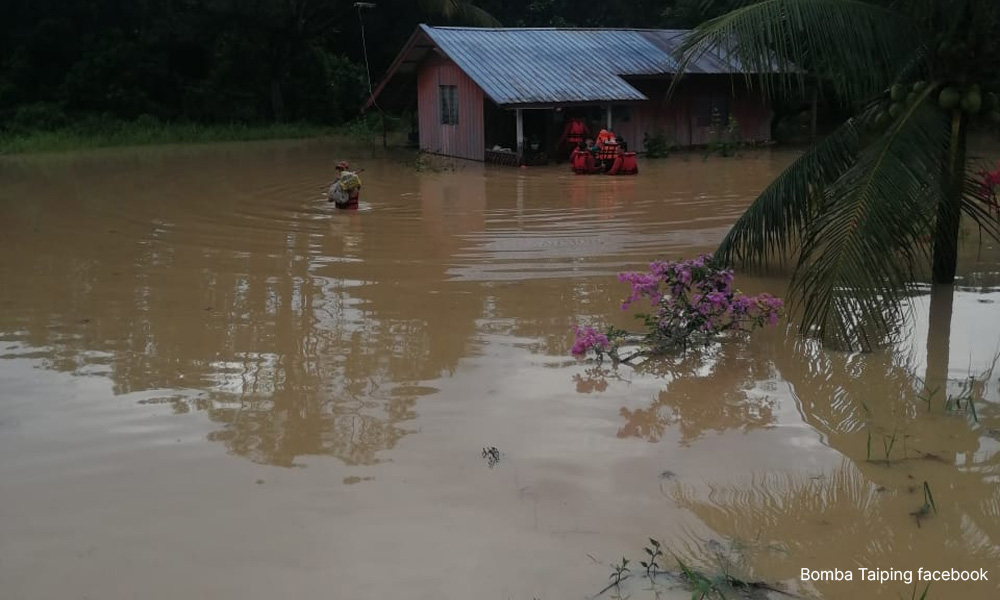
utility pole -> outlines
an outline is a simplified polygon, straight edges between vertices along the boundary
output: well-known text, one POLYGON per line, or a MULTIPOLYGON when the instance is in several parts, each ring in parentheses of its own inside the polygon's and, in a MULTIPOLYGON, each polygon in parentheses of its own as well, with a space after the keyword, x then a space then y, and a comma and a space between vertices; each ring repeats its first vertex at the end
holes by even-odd
POLYGON ((361 31, 362 43, 365 62, 370 99, 372 103, 380 113, 381 119, 383 138, 383 148, 387 148, 387 126, 385 113, 377 103, 374 97, 370 66, 367 50, 367 46, 362 11, 376 8, 376 4, 369 2, 356 2, 352 5, 357 9, 361 31))

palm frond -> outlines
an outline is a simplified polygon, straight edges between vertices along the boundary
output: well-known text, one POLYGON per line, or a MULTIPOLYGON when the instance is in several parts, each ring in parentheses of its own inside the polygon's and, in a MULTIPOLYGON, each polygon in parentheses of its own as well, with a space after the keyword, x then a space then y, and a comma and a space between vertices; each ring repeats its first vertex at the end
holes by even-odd
POLYGON ((848 120, 792 163, 760 195, 736 222, 723 240, 715 254, 716 259, 727 266, 738 262, 745 266, 761 266, 771 258, 784 259, 788 254, 791 246, 799 237, 811 213, 815 211, 816 197, 826 187, 838 179, 854 164, 861 149, 864 124, 869 115, 865 114, 848 120))
POLYGON ((457 22, 465 25, 485 27, 499 27, 501 24, 497 19, 484 9, 470 2, 463 0, 420 0, 421 7, 428 12, 442 16, 449 20, 457 22))
POLYGON ((466 2, 462 2, 458 14, 461 21, 466 24, 484 27, 501 27, 501 22, 483 8, 466 2))
POLYGON ((740 8, 700 25, 682 44, 678 72, 685 73, 689 65, 706 54, 712 54, 737 64, 752 84, 755 73, 766 93, 772 93, 775 86, 786 88, 795 84, 801 89, 806 85, 806 71, 831 83, 838 96, 850 102, 867 100, 884 89, 887 82, 893 81, 911 59, 917 32, 917 24, 905 15, 884 6, 861 0, 764 0, 740 8), (770 77, 776 72, 790 74, 795 76, 770 77))
POLYGON ((823 205, 805 230, 800 257, 792 284, 792 294, 803 297, 802 329, 818 335, 828 343, 844 347, 869 349, 881 342, 910 309, 909 297, 920 270, 931 257, 931 241, 925 236, 933 224, 933 203, 927 199, 941 196, 943 188, 943 162, 950 140, 949 121, 931 99, 938 85, 927 86, 880 140, 863 150, 856 163, 826 190, 823 205))
POLYGON ((962 213, 976 225, 982 235, 984 233, 995 241, 1000 242, 1000 205, 994 204, 998 200, 985 193, 982 186, 983 182, 981 174, 970 164, 966 170, 962 199, 962 213))

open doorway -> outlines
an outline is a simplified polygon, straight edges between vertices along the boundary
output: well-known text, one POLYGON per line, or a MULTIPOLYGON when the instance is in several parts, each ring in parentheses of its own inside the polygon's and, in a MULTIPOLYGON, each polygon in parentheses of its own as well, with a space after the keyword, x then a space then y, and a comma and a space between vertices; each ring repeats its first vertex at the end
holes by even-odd
MULTIPOLYGON (((587 137, 593 139, 605 125, 606 109, 600 106, 572 106, 551 108, 530 108, 522 110, 522 119, 524 146, 521 158, 524 164, 535 165, 567 162, 574 146, 563 135, 569 122, 576 118, 583 122, 587 137)), ((484 134, 487 150, 487 162, 516 163, 518 154, 516 109, 499 107, 490 100, 484 100, 484 134)))

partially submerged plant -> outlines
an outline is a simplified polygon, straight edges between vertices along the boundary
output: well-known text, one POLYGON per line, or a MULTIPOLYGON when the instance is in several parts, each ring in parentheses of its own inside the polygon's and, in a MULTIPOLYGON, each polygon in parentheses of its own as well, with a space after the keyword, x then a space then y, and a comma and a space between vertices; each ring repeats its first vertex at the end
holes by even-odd
POLYGON ((714 593, 720 598, 725 598, 724 594, 715 582, 699 571, 689 566, 678 557, 674 555, 675 560, 680 568, 682 575, 693 588, 692 599, 697 599, 706 598, 714 593))
POLYGON ((883 436, 883 441, 884 457, 887 467, 890 463, 890 455, 895 444, 897 438, 897 434, 895 430, 894 430, 891 436, 883 436))
POLYGON ((977 392, 977 388, 981 386, 989 376, 992 371, 992 367, 989 372, 982 377, 982 381, 974 376, 969 376, 963 383, 961 391, 958 395, 949 395, 945 401, 945 412, 951 412, 962 411, 964 401, 964 411, 971 414, 975 422, 979 421, 975 405, 975 397, 977 392))
POLYGON ((921 525, 922 519, 929 517, 932 513, 937 514, 936 505, 932 494, 928 482, 924 480, 923 484, 924 498, 924 504, 917 510, 909 514, 915 518, 918 529, 921 525))
POLYGON ((657 559, 663 556, 660 541, 649 537, 650 547, 644 547, 644 550, 649 558, 645 561, 640 561, 641 565, 646 568, 647 577, 655 576, 657 570, 661 566, 657 563, 657 559))
POLYGON ((766 325, 777 325, 784 302, 767 294, 748 296, 732 286, 734 271, 717 266, 708 254, 694 259, 675 261, 654 261, 647 273, 628 272, 619 274, 619 281, 631 283, 631 295, 622 302, 622 309, 626 310, 642 299, 648 300, 653 310, 650 314, 635 315, 646 325, 646 333, 637 334, 610 327, 604 334, 592 327, 575 327, 575 339, 571 352, 578 357, 593 351, 601 360, 606 355, 616 362, 628 362, 638 357, 667 353, 697 341, 707 343, 728 332, 748 332, 766 325), (620 348, 632 348, 628 355, 621 356, 620 348))
POLYGON ((620 564, 612 564, 612 572, 609 578, 613 579, 613 586, 618 587, 623 579, 626 577, 625 573, 629 573, 630 569, 627 567, 629 560, 623 556, 620 564))
MULTIPOLYGON (((770 597, 767 593, 774 592, 790 597, 794 596, 765 582, 739 578, 731 572, 732 563, 718 550, 713 550, 715 565, 707 571, 694 565, 692 561, 683 559, 675 552, 667 551, 673 558, 677 565, 677 571, 670 571, 656 562, 666 556, 661 543, 653 538, 649 538, 650 545, 644 548, 649 560, 639 562, 646 568, 652 591, 659 597, 659 588, 655 586, 658 577, 674 583, 679 579, 685 582, 692 592, 692 599, 715 598, 725 599, 728 591, 736 593, 742 598, 759 598, 770 597)), ((621 564, 612 564, 611 583, 592 597, 599 597, 612 588, 620 588, 620 583, 629 576, 628 559, 623 556, 621 564)))
POLYGON ((918 377, 917 376, 916 380, 922 390, 917 396, 917 398, 924 402, 927 408, 929 413, 931 409, 931 403, 934 397, 940 390, 940 386, 936 386, 933 388, 929 388, 924 380, 918 377))

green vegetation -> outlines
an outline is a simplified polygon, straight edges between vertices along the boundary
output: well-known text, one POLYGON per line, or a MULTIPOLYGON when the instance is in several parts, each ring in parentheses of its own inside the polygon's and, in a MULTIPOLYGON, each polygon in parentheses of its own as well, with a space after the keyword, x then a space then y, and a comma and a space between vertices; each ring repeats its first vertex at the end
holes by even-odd
MULTIPOLYGON (((261 123, 257 124, 227 123, 203 124, 188 122, 165 122, 146 115, 132 121, 120 121, 92 116, 71 124, 63 120, 53 121, 15 122, 5 130, 0 130, 0 155, 42 152, 56 152, 103 147, 155 145, 159 144, 228 142, 239 141, 318 138, 335 136, 350 142, 370 145, 381 144, 383 136, 383 125, 379 115, 370 113, 365 117, 337 126, 319 125, 311 123, 261 123)), ((385 134, 396 140, 406 119, 388 118, 385 124, 385 134)))
POLYGON ((612 583, 615 587, 620 586, 622 580, 627 577, 626 573, 630 573, 630 569, 627 567, 629 560, 623 556, 620 564, 612 564, 612 572, 609 578, 613 580, 612 583))
MULTIPOLYGON (((649 538, 650 546, 643 548, 648 557, 647 561, 640 562, 646 569, 645 576, 653 586, 653 591, 657 592, 656 583, 661 582, 675 585, 679 583, 691 590, 693 599, 718 598, 724 600, 728 597, 751 598, 766 598, 768 592, 776 592, 788 596, 792 595, 765 582, 741 578, 733 573, 733 564, 719 551, 715 551, 710 559, 698 561, 703 563, 714 562, 712 569, 703 569, 696 566, 692 560, 685 560, 675 553, 670 551, 677 568, 674 572, 659 565, 656 560, 665 556, 660 542, 653 538, 649 538)), ((600 596, 612 588, 620 589, 622 582, 634 575, 628 567, 630 560, 623 556, 620 563, 611 565, 610 584, 596 594, 595 598, 600 596)))
MULTIPOLYGON (((697 0, 640 0, 626 4, 581 4, 564 0, 379 0, 374 7, 358 8, 352 0, 261 0, 253 2, 194 0, 127 2, 104 0, 65 3, 54 0, 9 0, 0 23, 0 146, 7 153, 127 144, 275 138, 321 134, 355 120, 370 93, 419 23, 524 26, 691 26, 706 15, 719 14, 724 2, 697 0)), ((413 94, 398 94, 382 108, 394 114, 414 109, 413 94)), ((381 126, 372 137, 381 137, 381 126)))
POLYGON ((712 154, 724 157, 738 156, 741 137, 741 131, 737 120, 731 113, 725 121, 721 112, 717 106, 713 106, 711 110, 711 119, 709 129, 709 142, 702 157, 706 159, 712 154))
POLYGON ((758 268, 791 260, 794 267, 790 296, 800 310, 801 330, 839 348, 869 349, 890 339, 907 316, 914 285, 929 278, 936 284, 951 284, 955 278, 962 217, 975 222, 988 237, 1000 240, 1000 221, 990 215, 979 165, 967 159, 967 133, 973 127, 992 127, 1000 118, 996 91, 1000 91, 1000 5, 993 0, 947 0, 895 3, 873 0, 773 0, 749 4, 705 23, 685 43, 682 67, 713 46, 733 55, 752 72, 760 74, 776 67, 790 73, 783 77, 747 77, 771 96, 793 90, 804 93, 818 81, 823 92, 853 114, 841 126, 798 159, 760 195, 727 235, 716 254, 723 263, 758 268))
POLYGON ((657 570, 662 568, 657 562, 657 560, 662 558, 663 554, 660 542, 653 538, 649 538, 650 543, 650 547, 644 547, 644 551, 648 557, 646 561, 640 561, 640 565, 646 569, 647 576, 654 576, 657 570))
POLYGON ((672 139, 659 130, 654 132, 644 132, 643 137, 643 148, 645 148, 644 156, 647 158, 666 158, 676 146, 672 139))
POLYGON ((11 154, 41 152, 53 152, 92 148, 118 146, 131 146, 178 143, 196 143, 277 139, 294 139, 318 137, 335 134, 338 130, 333 128, 306 124, 287 123, 254 125, 232 124, 226 125, 216 124, 202 125, 190 123, 182 124, 163 123, 156 121, 137 120, 123 123, 105 123, 98 127, 90 127, 86 125, 49 130, 39 130, 0 134, 0 154, 11 154))

